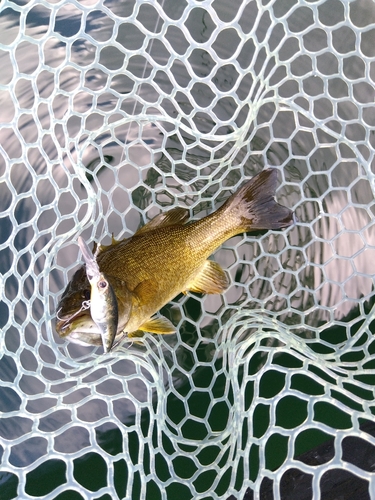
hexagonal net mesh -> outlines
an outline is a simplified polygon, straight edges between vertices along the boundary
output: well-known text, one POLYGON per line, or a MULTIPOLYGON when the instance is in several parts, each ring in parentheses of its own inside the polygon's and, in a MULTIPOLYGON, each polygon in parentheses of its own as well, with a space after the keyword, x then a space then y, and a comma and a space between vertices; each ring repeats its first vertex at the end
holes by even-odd
POLYGON ((262 0, 205 1, 181 0, 25 1, 1 1, 0 144, 0 242, 1 297, 0 426, 0 498, 169 499, 328 498, 375 498, 374 425, 375 344, 372 338, 375 259, 373 144, 374 110, 375 9, 372 0, 262 0), (295 210, 299 222, 287 230, 237 236, 226 242, 213 256, 230 274, 231 286, 222 296, 179 295, 161 311, 178 327, 175 336, 146 335, 142 344, 124 343, 108 356, 100 348, 78 346, 60 338, 53 329, 57 301, 81 259, 76 241, 80 233, 89 242, 128 237, 154 216, 175 206, 188 207, 194 220, 216 209, 241 183, 267 166, 278 168, 277 200, 295 210))

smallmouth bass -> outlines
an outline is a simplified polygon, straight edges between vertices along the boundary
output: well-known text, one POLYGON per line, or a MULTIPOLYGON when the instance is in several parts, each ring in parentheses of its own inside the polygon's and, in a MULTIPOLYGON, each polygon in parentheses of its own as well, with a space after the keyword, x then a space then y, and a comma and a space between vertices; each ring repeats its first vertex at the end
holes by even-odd
MULTIPOLYGON (((101 345, 103 337, 104 347, 107 352, 125 336, 129 338, 138 337, 144 332, 163 334, 175 333, 176 327, 165 317, 153 317, 161 308, 181 292, 221 293, 230 285, 227 276, 218 263, 207 259, 222 243, 233 236, 248 231, 284 228, 294 223, 293 211, 277 203, 274 199, 277 181, 277 169, 265 169, 243 185, 238 191, 231 195, 219 209, 202 219, 188 223, 189 213, 187 209, 176 208, 158 215, 135 233, 132 237, 119 241, 113 240, 111 245, 101 247, 94 258, 89 250, 84 256, 90 272, 90 259, 95 259, 94 274, 103 273, 115 295, 117 303, 117 335, 103 334, 103 329, 94 320, 87 305, 92 292, 84 266, 76 271, 61 297, 56 316, 56 330, 59 335, 79 344, 88 345, 101 345)), ((112 321, 104 311, 105 321, 112 321)))

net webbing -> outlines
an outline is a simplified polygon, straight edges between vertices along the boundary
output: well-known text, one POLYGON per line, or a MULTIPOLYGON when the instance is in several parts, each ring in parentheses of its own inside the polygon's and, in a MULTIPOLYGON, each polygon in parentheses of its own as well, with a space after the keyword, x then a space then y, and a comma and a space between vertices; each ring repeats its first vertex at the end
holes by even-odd
POLYGON ((327 498, 375 499, 374 446, 375 343, 373 337, 375 253, 374 216, 374 63, 375 6, 371 0, 169 1, 5 1, 0 3, 0 272, 1 357, 0 362, 0 498, 168 499, 327 498), (146 335, 142 345, 125 343, 108 356, 100 348, 79 346, 59 338, 54 331, 55 310, 62 292, 80 261, 76 237, 109 243, 112 233, 117 239, 129 236, 154 216, 177 205, 190 208, 192 218, 199 218, 217 208, 236 188, 267 165, 279 169, 278 201, 295 210, 299 223, 285 231, 238 236, 225 243, 213 256, 232 277, 228 292, 220 296, 181 295, 161 311, 179 328, 175 336, 146 335))

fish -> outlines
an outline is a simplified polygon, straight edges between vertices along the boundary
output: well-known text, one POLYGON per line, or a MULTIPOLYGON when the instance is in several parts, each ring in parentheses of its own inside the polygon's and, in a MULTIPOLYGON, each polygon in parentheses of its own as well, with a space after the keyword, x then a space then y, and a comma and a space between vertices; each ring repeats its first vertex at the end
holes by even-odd
POLYGON ((59 336, 81 345, 104 345, 108 353, 124 339, 139 339, 146 332, 154 334, 171 334, 176 332, 176 328, 169 319, 156 314, 161 308, 182 292, 217 294, 223 293, 229 286, 228 276, 218 263, 208 258, 224 242, 235 235, 250 231, 283 229, 294 224, 295 218, 292 210, 276 202, 277 169, 267 168, 245 183, 215 211, 199 220, 189 221, 189 209, 177 207, 158 215, 142 227, 132 237, 118 241, 112 237, 111 245, 100 245, 94 257, 87 247, 85 258, 86 264, 77 270, 63 293, 57 308, 55 328, 59 336), (104 278, 114 293, 117 303, 117 332, 113 334, 113 311, 101 310, 100 319, 95 304, 100 303, 113 308, 114 299, 98 299, 97 295, 93 296, 93 284, 100 282, 100 275, 104 278), (94 260, 93 278, 88 279, 87 267, 94 260), (105 327, 99 326, 104 317, 105 327))

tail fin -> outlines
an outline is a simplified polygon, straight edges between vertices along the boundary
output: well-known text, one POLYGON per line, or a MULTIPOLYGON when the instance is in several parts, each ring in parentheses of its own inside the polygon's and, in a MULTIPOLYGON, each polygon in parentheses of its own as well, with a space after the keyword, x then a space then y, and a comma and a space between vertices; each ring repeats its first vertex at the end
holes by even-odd
POLYGON ((240 217, 239 226, 242 231, 249 231, 261 229, 278 229, 292 225, 294 222, 294 216, 293 211, 288 208, 277 203, 274 198, 277 184, 277 170, 270 168, 262 171, 245 184, 227 200, 222 208, 225 212, 229 212, 237 218, 240 217))

